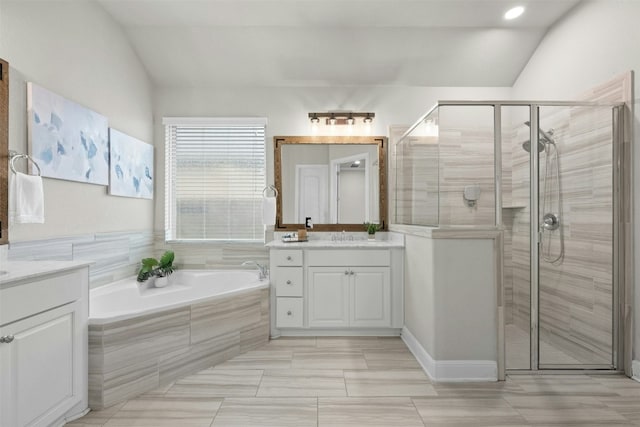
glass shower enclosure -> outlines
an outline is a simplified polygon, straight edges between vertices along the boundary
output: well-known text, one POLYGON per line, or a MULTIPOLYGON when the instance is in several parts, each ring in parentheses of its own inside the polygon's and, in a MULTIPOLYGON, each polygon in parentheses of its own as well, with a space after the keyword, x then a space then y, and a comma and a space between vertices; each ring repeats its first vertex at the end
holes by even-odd
POLYGON ((620 314, 618 308, 621 296, 620 275, 622 236, 619 230, 621 198, 620 154, 623 105, 590 102, 442 101, 415 123, 393 147, 392 171, 395 189, 392 203, 394 223, 438 227, 490 228, 502 230, 502 262, 498 335, 504 348, 504 364, 507 370, 599 369, 612 370, 622 369, 620 314))

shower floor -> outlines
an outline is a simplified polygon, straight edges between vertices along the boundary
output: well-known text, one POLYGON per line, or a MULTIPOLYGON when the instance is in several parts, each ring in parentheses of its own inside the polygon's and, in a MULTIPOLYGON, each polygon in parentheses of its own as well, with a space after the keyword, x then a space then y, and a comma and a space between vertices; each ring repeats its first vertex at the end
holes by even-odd
MULTIPOLYGON (((512 324, 508 324, 505 328, 506 356, 506 369, 529 369, 530 363, 530 340, 528 332, 512 324)), ((540 354, 544 356, 542 361, 546 364, 571 365, 580 365, 581 362, 551 344, 540 339, 540 354)))

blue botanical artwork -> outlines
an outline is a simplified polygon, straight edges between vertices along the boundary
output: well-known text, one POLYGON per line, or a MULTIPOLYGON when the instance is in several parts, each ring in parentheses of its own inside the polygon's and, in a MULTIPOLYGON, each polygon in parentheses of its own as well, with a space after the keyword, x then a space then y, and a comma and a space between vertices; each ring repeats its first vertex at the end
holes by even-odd
POLYGON ((113 195, 149 199, 153 198, 153 172, 154 151, 153 146, 112 128, 109 132, 110 138, 110 173, 109 194, 113 195))
POLYGON ((33 83, 28 83, 29 137, 29 152, 41 169, 41 175, 46 177, 104 185, 108 185, 109 159, 108 119, 100 114, 56 94, 33 83))

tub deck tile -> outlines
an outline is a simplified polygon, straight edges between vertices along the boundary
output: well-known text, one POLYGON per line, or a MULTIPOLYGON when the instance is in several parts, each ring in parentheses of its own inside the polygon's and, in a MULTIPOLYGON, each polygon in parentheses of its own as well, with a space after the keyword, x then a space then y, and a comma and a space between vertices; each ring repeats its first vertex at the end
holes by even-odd
POLYGON ((160 380, 160 384, 164 384, 190 374, 206 369, 240 354, 240 332, 232 332, 203 342, 201 342, 163 357, 159 359, 160 380))
POLYGON ((260 291, 255 291, 226 297, 205 303, 192 305, 191 314, 191 343, 193 344, 213 338, 219 335, 238 330, 260 323, 262 315, 261 312, 261 306, 260 291))
POLYGON ((189 307, 151 316, 147 316, 138 322, 134 319, 127 320, 108 326, 104 326, 102 339, 103 343, 102 349, 104 358, 102 366, 97 366, 91 371, 107 373, 133 364, 157 358, 170 352, 185 347, 189 345, 189 324, 190 314, 189 307))
MULTIPOLYGON (((103 377, 102 402, 102 407, 108 407, 127 399, 135 397, 149 390, 156 388, 159 384, 159 375, 157 362, 154 359, 146 362, 134 364, 120 369, 105 373, 103 377)), ((90 401, 90 406, 93 407, 90 401)))
MULTIPOLYGON (((269 340, 268 289, 256 289, 216 300, 100 325, 90 325, 89 330, 89 386, 90 406, 94 409, 99 409, 142 394, 186 376, 222 363, 237 356, 243 351, 260 347, 269 340)), ((271 366, 278 361, 270 361, 271 366)), ((289 357, 286 363, 291 364, 289 357)))

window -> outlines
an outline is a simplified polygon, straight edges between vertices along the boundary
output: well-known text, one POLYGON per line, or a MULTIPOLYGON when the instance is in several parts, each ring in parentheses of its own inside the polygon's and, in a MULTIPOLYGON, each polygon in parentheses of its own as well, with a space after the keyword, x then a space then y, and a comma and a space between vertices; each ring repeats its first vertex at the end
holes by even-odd
POLYGON ((266 119, 250 118, 166 118, 162 121, 165 126, 165 240, 210 241, 264 241, 264 234, 262 220, 262 192, 265 186, 265 133, 266 119))

